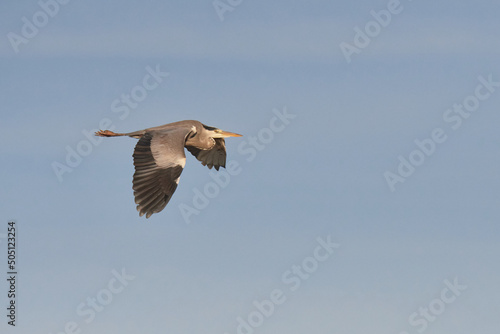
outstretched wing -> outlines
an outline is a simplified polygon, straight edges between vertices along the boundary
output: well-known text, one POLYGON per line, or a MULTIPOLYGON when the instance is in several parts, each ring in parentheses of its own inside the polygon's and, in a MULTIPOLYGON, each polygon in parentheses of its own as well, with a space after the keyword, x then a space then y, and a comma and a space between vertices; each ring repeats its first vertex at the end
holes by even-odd
POLYGON ((209 150, 204 150, 197 148, 193 146, 186 146, 187 150, 193 154, 204 166, 208 166, 209 170, 214 166, 217 171, 221 167, 225 167, 226 161, 226 155, 225 140, 222 138, 215 138, 215 144, 213 148, 209 150))
POLYGON ((177 187, 186 159, 184 151, 184 143, 187 130, 181 130, 162 131, 145 133, 139 140, 135 148, 133 156, 134 160, 135 171, 133 179, 133 187, 135 199, 140 216, 146 215, 148 219, 153 213, 157 213, 163 210, 171 198, 177 187))

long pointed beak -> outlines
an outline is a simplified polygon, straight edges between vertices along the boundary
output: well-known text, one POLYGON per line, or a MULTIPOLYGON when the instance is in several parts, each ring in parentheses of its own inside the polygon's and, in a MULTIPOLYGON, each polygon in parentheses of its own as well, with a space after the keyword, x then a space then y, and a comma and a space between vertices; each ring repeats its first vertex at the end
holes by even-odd
POLYGON ((242 135, 240 134, 238 134, 230 132, 225 131, 221 131, 219 134, 222 136, 220 137, 242 137, 242 135))

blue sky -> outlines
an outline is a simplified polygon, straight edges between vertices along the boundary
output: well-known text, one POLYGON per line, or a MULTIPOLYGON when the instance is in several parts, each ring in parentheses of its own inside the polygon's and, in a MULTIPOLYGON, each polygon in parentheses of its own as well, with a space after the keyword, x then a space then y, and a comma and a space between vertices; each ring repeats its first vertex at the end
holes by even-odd
MULTIPOLYGON (((220 19, 211 1, 170 2, 150 1, 68 1, 51 18, 35 0, 0 4, 1 119, 3 169, 0 198, 0 257, 5 264, 7 222, 14 218, 18 226, 17 328, 8 325, 2 313, 1 333, 246 333, 470 333, 498 333, 498 310, 500 187, 499 123, 500 81, 498 40, 500 5, 497 1, 401 1, 392 16, 348 62, 339 45, 345 42, 355 47, 355 27, 364 31, 376 14, 397 3, 390 1, 221 1, 235 6, 220 19), (191 206, 197 190, 203 193, 214 181, 210 171, 187 152, 187 163, 176 192, 166 209, 147 220, 136 213, 131 184, 134 138, 109 138, 93 144, 85 135, 107 122, 123 133, 186 119, 193 119, 245 136, 226 140, 228 157, 238 168, 212 199, 186 222, 180 207, 191 206), (165 74, 154 89, 144 90, 144 79, 153 68, 165 74), (24 16, 29 22, 46 19, 31 38, 23 37, 24 16), (401 160, 411 161, 418 165, 405 178, 397 173, 401 160), (281 291, 268 317, 256 307, 281 291), (452 109, 463 103, 473 112, 462 109, 461 127, 453 128, 459 114, 452 109), (386 179, 387 171, 405 180, 390 187, 386 179), (68 150, 87 154, 67 165, 68 150), (13 33, 27 39, 16 47, 8 40, 13 33), (447 139, 428 144, 437 128, 447 139), (253 137, 258 141, 255 157, 247 153, 253 137), (72 171, 56 176, 53 165, 64 166, 72 171), (321 246, 327 240, 340 245, 331 252, 321 246), (282 124, 276 119, 276 113, 293 115, 282 124), (140 97, 127 108, 124 95, 140 97), (422 153, 415 141, 427 144, 428 154, 422 153), (280 124, 279 131, 271 131, 272 124, 280 124)), ((1 305, 7 305, 7 281, 0 280, 1 305)))

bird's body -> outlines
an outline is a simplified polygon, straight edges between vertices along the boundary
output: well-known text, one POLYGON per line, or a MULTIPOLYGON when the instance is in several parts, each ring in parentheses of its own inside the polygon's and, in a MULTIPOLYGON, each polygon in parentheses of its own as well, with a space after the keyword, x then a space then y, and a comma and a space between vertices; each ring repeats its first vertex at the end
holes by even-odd
POLYGON ((104 137, 127 136, 139 139, 133 154, 135 169, 133 180, 133 187, 135 199, 140 216, 145 215, 147 219, 154 213, 158 213, 164 209, 177 187, 186 159, 184 148, 188 149, 202 164, 217 170, 221 167, 225 167, 226 157, 224 137, 238 137, 242 135, 223 131, 213 127, 207 126, 195 120, 186 120, 128 133, 117 133, 107 130, 98 131, 95 135, 104 137))

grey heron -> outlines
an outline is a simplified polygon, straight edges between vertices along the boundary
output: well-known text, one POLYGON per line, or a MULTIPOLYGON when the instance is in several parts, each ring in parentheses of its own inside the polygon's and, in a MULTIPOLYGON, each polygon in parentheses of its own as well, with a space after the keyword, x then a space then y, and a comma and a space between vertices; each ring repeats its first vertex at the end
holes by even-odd
POLYGON ((210 169, 214 166, 217 171, 221 167, 225 167, 226 160, 225 137, 241 137, 242 135, 221 130, 217 128, 205 125, 198 121, 192 120, 186 120, 128 133, 118 133, 108 130, 100 130, 94 135, 104 137, 127 136, 138 139, 133 155, 135 170, 133 177, 133 190, 138 212, 141 217, 145 214, 147 219, 153 214, 162 211, 170 200, 178 185, 180 177, 186 161, 184 147, 204 165, 210 169))

